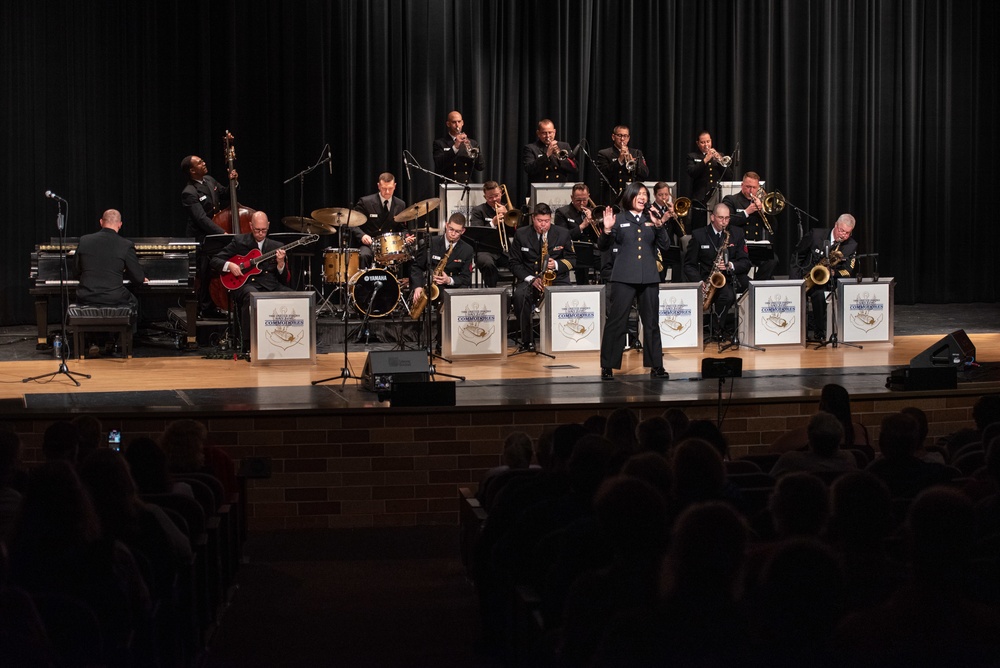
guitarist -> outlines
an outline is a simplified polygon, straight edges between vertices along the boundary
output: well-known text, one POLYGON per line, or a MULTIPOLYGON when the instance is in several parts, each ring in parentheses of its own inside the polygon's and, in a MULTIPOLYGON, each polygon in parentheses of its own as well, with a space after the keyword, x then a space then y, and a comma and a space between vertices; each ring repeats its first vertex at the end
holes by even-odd
POLYGON ((280 242, 266 238, 270 223, 264 211, 256 211, 251 217, 251 233, 236 235, 230 243, 211 260, 211 269, 221 273, 228 273, 237 278, 244 275, 238 264, 229 261, 237 256, 245 256, 254 250, 259 250, 262 255, 276 250, 274 258, 259 264, 260 273, 249 275, 241 287, 231 292, 232 299, 239 310, 239 328, 241 335, 242 351, 247 352, 249 348, 249 317, 250 293, 260 291, 265 292, 291 289, 291 273, 286 260, 286 254, 280 242))

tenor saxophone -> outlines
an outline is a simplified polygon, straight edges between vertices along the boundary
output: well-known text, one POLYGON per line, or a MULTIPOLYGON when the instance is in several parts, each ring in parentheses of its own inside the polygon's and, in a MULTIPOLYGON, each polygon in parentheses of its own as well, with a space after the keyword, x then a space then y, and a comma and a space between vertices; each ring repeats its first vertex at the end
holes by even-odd
MULTIPOLYGON (((440 294, 440 289, 432 280, 427 289, 422 292, 419 298, 414 301, 409 312, 411 319, 416 320, 420 318, 429 301, 436 301, 440 294)), ((444 255, 434 269, 432 276, 442 275, 451 254, 458 242, 454 242, 444 255)))
POLYGON ((717 267, 727 249, 730 236, 729 236, 728 228, 724 233, 723 241, 712 264, 713 270, 705 284, 704 289, 703 310, 707 310, 710 306, 714 298, 716 291, 726 285, 726 277, 717 267))

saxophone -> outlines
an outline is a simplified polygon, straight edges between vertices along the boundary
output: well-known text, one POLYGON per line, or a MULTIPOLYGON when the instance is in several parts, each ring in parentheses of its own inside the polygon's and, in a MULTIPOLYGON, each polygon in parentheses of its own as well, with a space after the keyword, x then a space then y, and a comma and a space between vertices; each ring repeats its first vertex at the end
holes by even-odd
MULTIPOLYGON (((409 311, 411 319, 416 320, 420 318, 429 301, 436 301, 440 295, 440 289, 432 280, 427 289, 423 291, 418 299, 414 301, 409 311)), ((434 269, 432 276, 442 275, 449 258, 458 242, 454 242, 444 255, 434 269)))
POLYGON ((807 291, 818 285, 825 285, 830 279, 831 273, 831 269, 844 261, 844 254, 839 250, 840 241, 830 250, 828 257, 824 257, 812 267, 805 279, 805 286, 807 291))
POLYGON ((726 285, 726 278, 724 274, 718 270, 717 266, 727 249, 730 236, 727 228, 724 233, 723 241, 712 264, 713 270, 705 284, 704 288, 703 310, 707 310, 710 306, 714 298, 716 291, 726 285))
MULTIPOLYGON (((547 234, 543 239, 540 258, 539 267, 543 288, 553 285, 556 278, 556 272, 547 268, 549 257, 548 257, 547 234)), ((536 293, 536 302, 535 311, 538 312, 544 295, 544 289, 536 293)))

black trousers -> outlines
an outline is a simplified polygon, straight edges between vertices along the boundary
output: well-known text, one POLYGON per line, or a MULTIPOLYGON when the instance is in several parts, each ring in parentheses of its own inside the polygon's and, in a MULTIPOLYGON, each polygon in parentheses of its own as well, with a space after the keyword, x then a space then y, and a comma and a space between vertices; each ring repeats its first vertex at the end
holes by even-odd
POLYGON ((638 311, 643 330, 643 365, 654 369, 663 365, 661 336, 658 323, 659 301, 659 284, 631 284, 612 281, 605 287, 608 304, 608 312, 601 344, 600 363, 602 368, 620 369, 626 340, 629 313, 634 299, 638 301, 638 311))

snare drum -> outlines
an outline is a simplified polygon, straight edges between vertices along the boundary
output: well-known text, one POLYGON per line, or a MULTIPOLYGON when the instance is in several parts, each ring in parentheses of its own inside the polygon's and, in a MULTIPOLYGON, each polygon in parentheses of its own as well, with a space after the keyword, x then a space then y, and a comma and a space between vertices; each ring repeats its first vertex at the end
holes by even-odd
POLYGON ((402 234, 390 233, 381 236, 373 240, 373 249, 376 260, 382 264, 407 261, 410 257, 410 253, 405 243, 405 238, 402 234))
POLYGON ((324 282, 329 283, 343 283, 356 274, 360 269, 358 249, 341 249, 332 247, 324 250, 324 282))
POLYGON ((372 268, 367 270, 356 273, 349 281, 349 287, 352 303, 359 312, 373 318, 388 316, 396 307, 400 299, 400 291, 399 284, 395 276, 385 268, 372 268))

